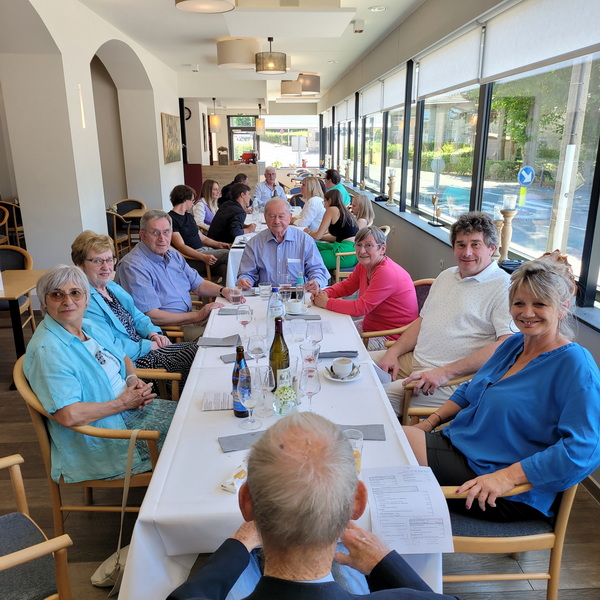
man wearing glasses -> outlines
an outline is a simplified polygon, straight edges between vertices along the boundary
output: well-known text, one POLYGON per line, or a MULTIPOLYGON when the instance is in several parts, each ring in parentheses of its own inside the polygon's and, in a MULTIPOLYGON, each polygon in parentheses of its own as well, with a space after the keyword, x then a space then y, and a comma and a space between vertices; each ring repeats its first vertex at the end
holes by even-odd
POLYGON ((190 267, 179 253, 170 248, 172 232, 172 221, 168 214, 160 210, 148 210, 142 218, 140 225, 140 242, 117 264, 115 281, 127 290, 134 300, 136 306, 150 318, 154 324, 160 327, 177 326, 183 328, 185 341, 191 341, 198 338, 204 330, 204 324, 211 310, 222 307, 223 303, 215 302, 206 304, 198 311, 192 309, 190 293, 205 297, 220 297, 229 300, 229 290, 202 278, 195 270, 190 267))

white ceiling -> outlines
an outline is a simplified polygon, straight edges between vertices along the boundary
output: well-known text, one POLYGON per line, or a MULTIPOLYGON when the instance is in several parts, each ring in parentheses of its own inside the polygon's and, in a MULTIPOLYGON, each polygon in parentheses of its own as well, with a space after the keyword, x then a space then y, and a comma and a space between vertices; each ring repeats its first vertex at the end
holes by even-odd
MULTIPOLYGON (((359 60, 409 16, 424 0, 237 0, 237 8, 226 14, 199 14, 183 12, 175 8, 175 0, 79 0, 86 6, 145 47, 149 51, 180 74, 180 83, 186 97, 195 97, 206 104, 212 104, 211 98, 216 96, 220 105, 229 109, 256 109, 258 103, 279 98, 279 79, 295 79, 300 71, 316 73, 321 76, 321 94, 327 91, 359 60), (264 52, 268 50, 267 36, 274 37, 273 50, 290 56, 292 71, 283 76, 262 76, 250 71, 235 71, 219 69, 217 65, 216 41, 241 36, 259 38, 264 52), (355 34, 352 22, 356 19, 364 20, 364 33, 355 34), (370 6, 386 6, 385 12, 371 12, 370 6)), ((311 98, 308 102, 316 102, 318 98, 311 98)))

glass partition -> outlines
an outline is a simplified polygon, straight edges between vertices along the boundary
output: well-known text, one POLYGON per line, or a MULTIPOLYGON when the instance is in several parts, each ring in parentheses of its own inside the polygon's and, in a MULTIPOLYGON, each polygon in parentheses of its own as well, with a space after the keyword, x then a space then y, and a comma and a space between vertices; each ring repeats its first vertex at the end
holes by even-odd
POLYGON ((365 151, 363 177, 367 188, 379 193, 381 184, 382 134, 382 130, 383 116, 381 112, 365 117, 364 145, 365 151))

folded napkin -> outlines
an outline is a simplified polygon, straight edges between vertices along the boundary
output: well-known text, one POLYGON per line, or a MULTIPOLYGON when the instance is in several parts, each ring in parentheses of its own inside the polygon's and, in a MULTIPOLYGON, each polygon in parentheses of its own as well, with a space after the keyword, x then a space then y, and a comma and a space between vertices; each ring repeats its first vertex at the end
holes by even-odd
POLYGON ((237 315, 237 308, 224 307, 220 307, 222 308, 219 308, 218 313, 220 315, 237 315))
POLYGON ((245 290, 243 290, 243 295, 246 296, 252 296, 260 294, 258 288, 254 287, 256 288, 252 288, 245 290))
POLYGON ((338 351, 320 352, 319 355, 319 359, 325 359, 343 357, 354 358, 358 356, 358 351, 349 351, 351 350, 345 351, 342 350, 338 351))
POLYGON ((286 320, 300 319, 309 320, 321 320, 321 315, 315 314, 310 314, 303 313, 299 314, 286 314, 285 317, 286 320))
POLYGON ((200 337, 197 343, 199 347, 225 347, 236 346, 241 343, 240 337, 237 333, 223 338, 200 337))
POLYGON ((337 427, 342 431, 349 429, 356 429, 360 430, 363 434, 364 440, 382 441, 386 440, 385 432, 383 424, 373 424, 351 425, 339 425, 338 423, 337 427))
POLYGON ((245 459, 221 484, 221 488, 226 491, 236 494, 241 486, 246 481, 247 477, 247 459, 245 459))
POLYGON ((220 359, 226 364, 234 363, 236 359, 236 353, 232 353, 228 354, 220 355, 220 359))
POLYGON ((236 451, 249 449, 253 443, 257 441, 265 431, 255 431, 248 433, 219 437, 218 440, 222 450, 225 453, 236 451))
POLYGON ((377 364, 373 363, 373 366, 378 377, 382 385, 385 386, 387 385, 392 381, 391 374, 381 369, 377 364))

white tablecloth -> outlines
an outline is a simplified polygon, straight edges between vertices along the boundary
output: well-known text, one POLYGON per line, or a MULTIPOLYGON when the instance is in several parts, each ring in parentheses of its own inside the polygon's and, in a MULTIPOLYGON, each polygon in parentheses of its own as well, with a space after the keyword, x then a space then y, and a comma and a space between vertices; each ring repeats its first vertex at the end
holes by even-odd
MULTIPOLYGON (((233 365, 225 365, 218 356, 234 352, 234 348, 199 348, 157 466, 136 523, 120 594, 121 599, 162 600, 186 579, 198 553, 213 552, 242 522, 235 495, 222 490, 219 485, 240 463, 248 451, 222 453, 216 437, 243 433, 232 411, 202 412, 201 404, 205 392, 230 390, 233 365)), ((361 363, 362 378, 352 383, 336 383, 321 377, 322 389, 313 399, 312 409, 340 424, 380 423, 385 427, 386 441, 365 441, 362 462, 363 468, 417 463, 369 360, 368 355, 349 317, 312 307, 309 313, 322 315, 325 328, 330 330, 321 342, 322 351, 357 349, 360 353, 355 361, 361 363)), ((405 557, 434 590, 441 591, 441 555, 413 555, 405 557)), ((220 316, 213 310, 205 334, 211 337, 223 337, 241 330, 234 316, 220 316)), ((248 299, 257 319, 247 328, 263 331, 267 303, 256 297, 248 299)), ((291 356, 299 355, 298 342, 289 344, 291 356)), ((364 527, 371 527, 367 510, 360 523, 364 527)), ((320 361, 321 372, 332 361, 320 361)), ((263 427, 274 421, 274 417, 264 421, 263 427)), ((264 357, 259 364, 267 364, 264 357)))

